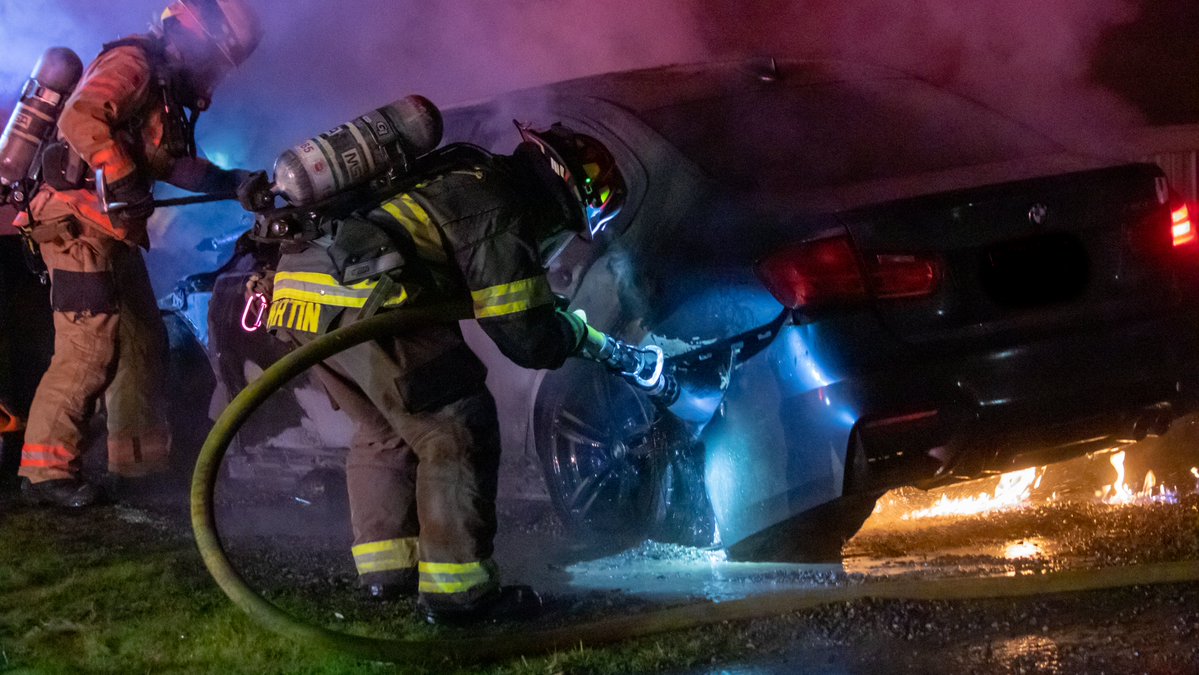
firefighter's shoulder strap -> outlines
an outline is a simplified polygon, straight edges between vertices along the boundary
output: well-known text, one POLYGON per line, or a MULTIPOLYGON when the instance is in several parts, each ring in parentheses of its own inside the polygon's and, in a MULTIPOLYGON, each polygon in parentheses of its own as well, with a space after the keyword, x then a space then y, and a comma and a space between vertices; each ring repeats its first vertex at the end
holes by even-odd
POLYGON ((165 47, 160 40, 146 35, 134 35, 102 44, 98 57, 117 48, 128 46, 135 46, 144 51, 151 63, 152 68, 166 63, 166 54, 165 47))
MULTIPOLYGON (((120 47, 133 46, 142 50, 150 64, 152 81, 156 91, 157 104, 163 107, 162 122, 163 126, 162 145, 171 157, 196 157, 195 129, 200 112, 194 109, 189 115, 186 107, 175 94, 173 87, 173 71, 162 40, 146 35, 134 35, 103 44, 99 56, 120 47)), ((127 124, 136 135, 145 120, 138 115, 127 124)))

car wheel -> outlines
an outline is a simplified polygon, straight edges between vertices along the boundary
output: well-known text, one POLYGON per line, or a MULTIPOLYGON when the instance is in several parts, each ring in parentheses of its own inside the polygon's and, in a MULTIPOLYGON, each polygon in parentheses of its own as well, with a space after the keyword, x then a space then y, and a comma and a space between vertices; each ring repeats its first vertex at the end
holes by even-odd
POLYGON ((673 418, 662 415, 646 397, 596 364, 576 360, 547 375, 538 392, 534 421, 534 436, 549 492, 562 520, 574 534, 587 537, 618 538, 648 537, 660 541, 690 545, 710 545, 715 529, 703 482, 702 449, 673 418))

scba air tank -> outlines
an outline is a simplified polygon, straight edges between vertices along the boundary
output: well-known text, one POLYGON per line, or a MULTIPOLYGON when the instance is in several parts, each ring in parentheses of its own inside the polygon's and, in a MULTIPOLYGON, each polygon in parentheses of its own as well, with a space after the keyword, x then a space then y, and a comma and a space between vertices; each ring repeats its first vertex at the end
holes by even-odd
POLYGON ((31 168, 43 144, 53 136, 59 116, 67 98, 82 75, 83 65, 77 54, 69 48, 55 47, 47 50, 36 63, 32 73, 23 90, 0 139, 0 187, 8 188, 29 177, 31 168))
POLYGON ((434 104, 422 96, 411 95, 372 111, 352 121, 301 143, 283 153, 274 164, 274 190, 292 205, 305 206, 314 204, 342 191, 362 184, 390 169, 406 172, 415 158, 436 148, 441 141, 443 126, 441 114, 434 104))

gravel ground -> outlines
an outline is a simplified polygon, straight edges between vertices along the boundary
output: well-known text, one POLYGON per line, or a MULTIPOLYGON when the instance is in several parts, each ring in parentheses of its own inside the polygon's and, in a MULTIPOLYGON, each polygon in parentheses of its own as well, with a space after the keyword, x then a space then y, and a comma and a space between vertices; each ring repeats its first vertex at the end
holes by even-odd
POLYGON ((1030 599, 953 602, 862 601, 749 624, 742 632, 744 652, 754 654, 732 659, 714 655, 711 665, 674 672, 691 674, 724 673, 752 674, 793 672, 838 673, 1199 673, 1199 585, 1133 588, 1030 599))
MULTIPOLYGON (((976 673, 1199 673, 1199 585, 1174 585, 1018 599, 960 602, 860 601, 718 629, 708 665, 675 671, 679 673, 774 673, 778 672, 885 673, 969 672, 976 673)), ((848 545, 843 568, 802 570, 765 566, 754 573, 761 579, 800 579, 812 585, 867 582, 876 577, 927 577, 1013 573, 1179 560, 1199 560, 1199 495, 1187 495, 1177 503, 1122 506, 1064 501, 978 516, 871 524, 848 545), (1036 554, 1014 559, 1004 556, 1006 544, 1031 541, 1037 544, 1036 554)), ((404 603, 383 609, 356 599, 352 566, 340 546, 314 547, 303 538, 249 537, 235 540, 238 559, 251 578, 296 588, 349 619, 367 620, 409 608, 404 603)), ((534 581, 540 567, 550 574, 596 552, 572 546, 553 517, 538 503, 503 504, 499 551, 536 548, 537 556, 503 562, 521 579, 534 581)), ((697 591, 671 598, 622 592, 573 590, 559 581, 547 595, 547 615, 531 627, 637 612, 697 596, 697 591)), ((709 564, 713 552, 647 542, 589 563, 610 573, 631 574, 644 565, 709 564)))
MULTIPOLYGON (((1199 560, 1199 495, 1187 494, 1176 503, 1116 506, 1080 501, 1042 502, 1016 510, 976 516, 909 521, 874 519, 846 546, 843 566, 758 566, 743 578, 725 573, 715 552, 646 542, 625 549, 622 542, 583 546, 569 540, 544 502, 502 502, 497 554, 510 580, 531 582, 546 593, 547 613, 530 628, 629 614, 702 596, 743 597, 764 587, 864 583, 883 577, 935 578, 941 576, 1005 574, 1177 560, 1199 560), (581 560, 596 573, 618 577, 649 569, 690 567, 713 570, 712 578, 664 596, 574 585, 581 560), (1012 542, 1032 545, 1032 550, 1013 558, 1007 551, 1012 542)), ((702 629, 706 665, 673 671, 681 674, 807 672, 838 673, 939 672, 1016 673, 1199 673, 1199 585, 1172 585, 1019 599, 960 602, 859 601, 738 625, 702 629)), ((269 597, 284 589, 296 590, 315 613, 351 622, 386 623, 415 611, 410 600, 381 605, 361 599, 348 551, 349 536, 346 510, 336 501, 308 505, 290 495, 227 494, 220 499, 220 520, 236 566, 269 597)), ((131 506, 102 507, 94 519, 82 513, 72 518, 83 531, 93 519, 107 530, 96 538, 122 537, 110 529, 115 522, 139 532, 124 547, 153 536, 190 539, 185 502, 178 495, 158 495, 131 506)))

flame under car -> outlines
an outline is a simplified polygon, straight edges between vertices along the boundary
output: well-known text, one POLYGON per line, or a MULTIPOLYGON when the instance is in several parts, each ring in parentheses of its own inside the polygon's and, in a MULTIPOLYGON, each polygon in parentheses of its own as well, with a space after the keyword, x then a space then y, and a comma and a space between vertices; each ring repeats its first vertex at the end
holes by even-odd
MULTIPOLYGON (((673 358, 686 388, 712 403, 693 418, 673 418, 594 364, 577 361, 553 372, 524 371, 507 362, 477 329, 467 327, 468 339, 488 364, 502 419, 508 494, 549 497, 566 525, 582 536, 639 537, 726 548, 734 559, 821 560, 835 558, 886 489, 906 485, 930 487, 1053 461, 1163 433, 1175 417, 1194 411, 1199 343, 1196 291, 1199 250, 1186 212, 1155 165, 1081 155, 978 103, 895 71, 833 61, 785 61, 768 65, 741 62, 668 67, 595 76, 509 94, 446 112, 446 137, 509 153, 518 140, 511 119, 565 123, 600 139, 611 149, 629 186, 628 205, 595 242, 573 241, 549 269, 551 284, 599 327, 633 343, 655 343, 673 358)), ((349 431, 313 389, 300 387, 280 413, 247 430, 229 468, 236 476, 263 477, 334 472, 349 431)), ((242 284, 257 252, 245 248, 204 287, 181 294, 181 314, 189 299, 212 293, 210 355, 224 390, 234 391, 279 353, 267 335, 241 331, 242 284)))

